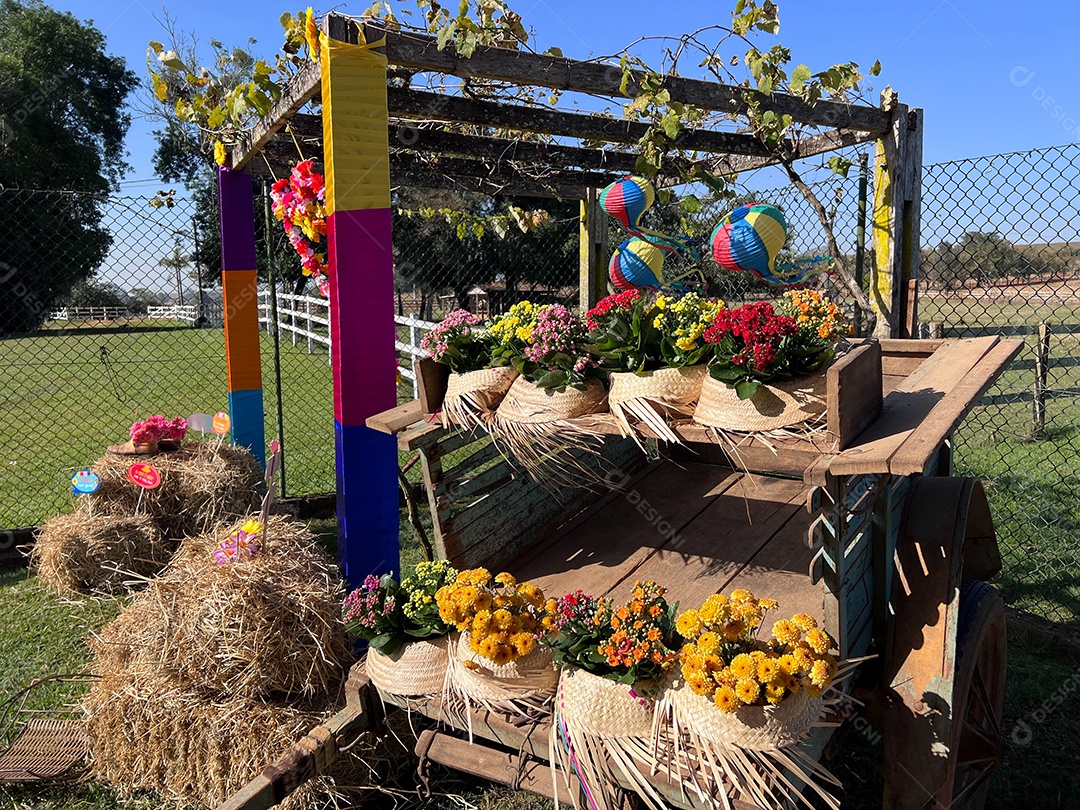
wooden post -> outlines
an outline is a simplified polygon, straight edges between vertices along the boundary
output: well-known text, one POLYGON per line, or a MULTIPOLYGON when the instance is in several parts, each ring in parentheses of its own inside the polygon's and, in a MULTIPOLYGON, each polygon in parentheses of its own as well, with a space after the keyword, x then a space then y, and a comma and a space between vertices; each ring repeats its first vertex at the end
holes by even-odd
POLYGON ((1033 422, 1032 439, 1041 439, 1045 437, 1046 402, 1048 378, 1049 350, 1049 327, 1046 321, 1041 321, 1038 326, 1038 341, 1036 346, 1035 369, 1035 380, 1033 388, 1033 422))
POLYGON ((397 406, 392 235, 390 192, 386 58, 367 43, 357 43, 357 28, 350 20, 333 14, 327 21, 328 35, 322 36, 320 57, 328 245, 331 357, 334 386, 339 564, 350 587, 357 587, 368 574, 396 573, 400 565, 398 498, 398 461, 395 437, 366 427, 366 418, 397 406))
POLYGON ((892 110, 892 126, 876 141, 873 222, 874 263, 872 268, 871 301, 877 320, 875 336, 881 338, 910 338, 916 334, 917 314, 917 289, 921 251, 920 237, 923 111, 896 103, 892 110))
POLYGON ((228 385, 228 399, 234 445, 248 447, 260 463, 265 463, 264 409, 261 370, 259 316, 259 295, 257 280, 254 215, 251 178, 246 172, 235 172, 223 167, 218 170, 219 218, 222 258, 222 278, 225 320, 224 327, 228 385))
POLYGON ((609 259, 607 214, 599 204, 599 191, 593 187, 586 190, 586 197, 581 201, 579 225, 579 307, 583 314, 607 294, 607 263, 609 259))

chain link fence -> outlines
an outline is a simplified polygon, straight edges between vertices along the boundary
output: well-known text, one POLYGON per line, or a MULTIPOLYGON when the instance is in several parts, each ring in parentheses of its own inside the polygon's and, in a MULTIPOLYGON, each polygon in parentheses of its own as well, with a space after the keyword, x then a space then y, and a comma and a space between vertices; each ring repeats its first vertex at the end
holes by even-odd
POLYGON ((0 396, 0 529, 36 525, 54 514, 71 509, 70 474, 101 456, 108 444, 125 440, 130 422, 154 413, 185 416, 196 411, 214 412, 227 404, 220 287, 200 289, 192 262, 195 240, 190 200, 175 200, 155 208, 148 197, 107 197, 79 193, 3 190, 0 194, 0 396))
MULTIPOLYGON (((0 257, 0 528, 33 525, 70 507, 69 473, 91 462, 140 415, 218 410, 226 405, 226 387, 220 287, 206 258, 207 225, 196 233, 196 201, 181 197, 156 207, 146 198, 5 190, 0 195, 0 230, 5 247, 0 257)), ((998 333, 1025 339, 1025 351, 957 433, 956 472, 983 477, 989 487, 1006 567, 998 582, 1009 604, 1073 626, 1080 622, 1080 560, 1075 552, 1080 505, 1076 496, 1080 463, 1077 296, 1080 289, 1080 146, 1071 146, 941 164, 925 168, 919 318, 923 336, 968 337, 998 333)), ((408 371, 426 324, 461 306, 487 318, 522 299, 576 305, 578 292, 578 202, 512 200, 520 212, 546 211, 538 227, 493 229, 491 217, 508 213, 511 201, 400 199, 395 228, 395 296, 400 366, 408 371), (482 233, 473 226, 479 218, 490 224, 482 233)), ((333 492, 335 484, 328 311, 313 290, 298 285, 281 230, 255 198, 262 289, 260 300, 267 435, 284 438, 286 495, 333 492)), ((789 244, 780 262, 829 253, 814 208, 792 187, 749 192, 689 214, 657 205, 645 226, 700 239, 710 291, 733 303, 769 296, 773 289, 745 274, 721 272, 709 258, 708 235, 733 204, 758 200, 780 206, 789 222, 789 244)), ((834 217, 840 248, 854 268, 872 262, 858 250, 860 216, 872 194, 856 166, 850 175, 813 186, 834 217)), ((822 273, 812 281, 854 309, 836 277, 822 273)), ((610 250, 628 236, 611 220, 610 250)), ((407 372, 398 390, 402 401, 414 395, 407 372)), ((670 276, 692 269, 669 260, 670 276)))
POLYGON ((998 334, 1024 340, 1024 350, 956 434, 955 472, 981 477, 987 485, 1005 567, 996 582, 1008 605, 1080 628, 1080 497, 1080 312, 1080 144, 1058 147, 926 166, 923 177, 922 260, 918 316, 924 336, 973 337, 998 334))

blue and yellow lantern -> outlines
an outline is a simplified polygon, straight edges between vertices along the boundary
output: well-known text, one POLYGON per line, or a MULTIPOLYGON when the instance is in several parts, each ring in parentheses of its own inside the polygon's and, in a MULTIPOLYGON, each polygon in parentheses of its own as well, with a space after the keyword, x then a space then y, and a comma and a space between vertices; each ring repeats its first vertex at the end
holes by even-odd
POLYGON ((599 201, 606 212, 620 222, 624 229, 630 232, 636 232, 640 227, 640 219, 652 205, 655 199, 655 191, 653 185, 645 178, 634 176, 628 176, 607 186, 600 194, 599 201))
POLYGON ((814 257, 778 267, 775 262, 787 239, 787 225, 784 215, 777 207, 761 202, 742 206, 729 213, 714 229, 711 238, 714 260, 725 270, 750 272, 772 285, 788 285, 800 283, 810 276, 823 271, 830 259, 826 257, 814 257), (780 277, 777 271, 792 270, 802 264, 810 265, 789 277, 780 277))
POLYGON ((664 261, 664 251, 653 243, 633 236, 619 245, 612 257, 609 267, 609 278, 614 287, 621 291, 637 288, 648 288, 659 289, 664 286, 663 265, 664 261))

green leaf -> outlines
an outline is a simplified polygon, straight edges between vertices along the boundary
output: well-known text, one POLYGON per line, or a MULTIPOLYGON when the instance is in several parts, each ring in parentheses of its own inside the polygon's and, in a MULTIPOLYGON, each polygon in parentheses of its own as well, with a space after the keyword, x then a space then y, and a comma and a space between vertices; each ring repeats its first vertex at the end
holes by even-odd
POLYGON ((149 42, 149 46, 155 54, 161 54, 164 49, 162 43, 152 40, 149 42))
POLYGON ((439 30, 437 37, 437 46, 440 51, 445 49, 450 42, 452 42, 455 35, 457 26, 455 21, 452 20, 439 30))
POLYGON ((561 49, 557 47, 553 46, 544 51, 544 54, 558 58, 563 58, 563 53, 561 49))
POLYGON ((686 213, 691 214, 700 213, 702 206, 700 199, 696 196, 692 194, 686 194, 679 201, 680 209, 686 213))
POLYGON ((761 384, 756 381, 744 381, 746 380, 735 383, 735 388, 737 396, 741 400, 751 399, 757 392, 761 384))
POLYGON ((880 75, 881 69, 881 64, 880 60, 876 60, 870 68, 868 72, 872 76, 876 76, 880 75))
POLYGON ((158 54, 159 61, 166 67, 176 70, 186 70, 186 66, 175 51, 166 51, 158 54))
POLYGON ((799 93, 803 88, 807 81, 811 80, 811 71, 809 67, 803 64, 799 64, 792 73, 790 80, 790 90, 794 93, 799 93))

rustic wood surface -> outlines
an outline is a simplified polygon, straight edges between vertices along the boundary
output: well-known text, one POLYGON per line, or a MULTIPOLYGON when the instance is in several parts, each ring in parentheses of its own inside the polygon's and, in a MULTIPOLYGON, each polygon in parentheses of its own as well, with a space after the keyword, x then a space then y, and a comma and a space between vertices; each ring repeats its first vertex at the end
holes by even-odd
POLYGON ((837 451, 846 449, 882 412, 882 351, 879 343, 866 343, 853 349, 830 366, 827 372, 827 419, 829 433, 835 437, 837 451))

